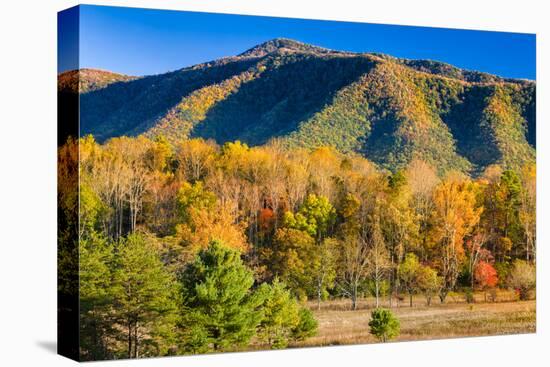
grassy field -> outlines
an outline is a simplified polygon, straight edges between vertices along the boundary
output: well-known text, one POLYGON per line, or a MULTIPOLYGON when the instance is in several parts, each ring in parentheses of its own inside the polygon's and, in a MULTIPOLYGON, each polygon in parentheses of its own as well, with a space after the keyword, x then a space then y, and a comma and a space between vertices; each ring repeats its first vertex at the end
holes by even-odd
MULTIPOLYGON (((394 302, 392 309, 399 319, 401 324, 401 334, 395 341, 436 339, 475 336, 479 336, 535 332, 536 322, 536 304, 535 300, 527 301, 516 301, 514 293, 502 291, 497 294, 496 302, 485 302, 484 294, 480 293, 475 295, 476 304, 466 304, 464 295, 456 294, 451 294, 447 299, 445 304, 440 304, 438 299, 434 299, 431 306, 427 308, 425 298, 417 297, 413 298, 413 308, 409 307, 408 298, 400 302, 397 307, 394 302)), ((336 345, 378 342, 369 332, 368 324, 374 303, 374 299, 364 299, 359 304, 358 310, 351 311, 349 301, 343 300, 327 301, 322 304, 321 310, 315 310, 316 306, 312 302, 311 306, 319 323, 319 330, 317 336, 310 338, 305 341, 293 345, 294 347, 336 345)), ((387 307, 387 300, 381 305, 387 307)))

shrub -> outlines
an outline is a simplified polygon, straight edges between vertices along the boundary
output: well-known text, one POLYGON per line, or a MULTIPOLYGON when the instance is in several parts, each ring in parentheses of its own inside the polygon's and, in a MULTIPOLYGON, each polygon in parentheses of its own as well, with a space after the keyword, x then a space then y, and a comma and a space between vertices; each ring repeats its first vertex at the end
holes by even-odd
POLYGON ((529 293, 536 288, 536 271, 535 266, 523 260, 515 260, 512 267, 510 271, 508 279, 508 286, 518 291, 520 300, 525 300, 529 298, 529 293))
POLYGON ((488 300, 491 302, 496 302, 497 298, 497 292, 495 288, 491 288, 488 293, 488 300))
POLYGON ((309 337, 316 335, 318 326, 318 322, 314 317, 312 311, 304 307, 302 307, 299 312, 299 322, 292 331, 292 336, 294 340, 303 340, 309 337))
POLYGON ((383 342, 390 340, 398 336, 400 331, 400 322, 390 310, 378 308, 371 312, 371 319, 369 323, 370 333, 383 342))
POLYGON ((501 288, 506 288, 509 276, 509 274, 511 270, 511 264, 508 262, 498 262, 494 264, 494 267, 497 272, 498 281, 497 286, 501 288))
POLYGON ((473 291, 471 289, 467 288, 465 291, 465 298, 467 303, 470 304, 475 302, 474 295, 473 291))

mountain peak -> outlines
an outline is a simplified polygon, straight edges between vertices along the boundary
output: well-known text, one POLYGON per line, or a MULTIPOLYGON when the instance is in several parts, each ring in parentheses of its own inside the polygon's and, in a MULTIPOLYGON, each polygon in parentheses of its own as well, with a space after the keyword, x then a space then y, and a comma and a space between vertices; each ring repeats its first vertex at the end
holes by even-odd
POLYGON ((292 52, 315 53, 326 53, 337 52, 332 50, 312 45, 291 39, 285 38, 274 38, 253 47, 238 55, 240 56, 249 57, 259 57, 276 52, 292 52))

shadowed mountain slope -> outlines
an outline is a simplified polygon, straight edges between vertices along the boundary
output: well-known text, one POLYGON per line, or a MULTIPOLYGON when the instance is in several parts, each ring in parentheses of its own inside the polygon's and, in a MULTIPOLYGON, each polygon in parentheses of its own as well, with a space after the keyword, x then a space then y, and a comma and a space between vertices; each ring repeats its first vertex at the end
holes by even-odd
MULTIPOLYGON (((144 134, 151 137, 162 135, 172 142, 191 137, 214 139, 219 143, 240 140, 250 145, 261 145, 278 138, 284 145, 310 148, 327 145, 344 152, 358 152, 384 168, 396 171, 416 157, 432 163, 442 172, 454 170, 476 174, 491 164, 501 164, 506 167, 516 167, 535 160, 535 81, 505 79, 485 73, 465 70, 438 61, 398 59, 388 55, 335 51, 286 39, 274 39, 237 55, 163 74, 136 78, 88 69, 80 71, 81 117, 81 134, 93 134, 100 142, 114 136, 144 134)), ((59 75, 61 89, 77 90, 68 81, 75 71, 59 75)))

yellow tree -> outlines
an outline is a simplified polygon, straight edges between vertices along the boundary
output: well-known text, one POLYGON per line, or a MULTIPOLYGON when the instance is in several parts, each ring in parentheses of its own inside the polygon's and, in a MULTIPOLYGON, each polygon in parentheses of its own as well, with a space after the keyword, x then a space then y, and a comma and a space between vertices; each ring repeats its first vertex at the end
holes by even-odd
POLYGON ((288 208, 290 211, 294 211, 298 209, 299 205, 305 198, 308 186, 308 178, 309 172, 308 170, 307 157, 303 154, 303 150, 298 152, 294 152, 294 155, 286 163, 284 169, 284 174, 282 178, 282 182, 285 192, 285 196, 288 208))
POLYGON ((116 239, 120 238, 125 232, 133 233, 136 229, 138 217, 141 213, 145 196, 151 179, 152 172, 157 168, 164 168, 158 157, 162 155, 156 149, 160 147, 154 142, 142 136, 136 138, 124 137, 113 138, 103 145, 100 151, 95 152, 94 159, 89 172, 89 185, 99 197, 112 208, 109 226, 111 235, 116 239), (124 224, 128 223, 128 227, 126 232, 124 224))
POLYGON ((310 178, 314 192, 327 198, 332 201, 335 195, 334 180, 333 178, 337 173, 341 163, 341 159, 338 154, 333 148, 327 147, 319 147, 310 154, 309 159, 311 177, 310 178))
POLYGON ((183 140, 178 144, 176 158, 179 164, 178 169, 180 174, 188 181, 193 182, 204 179, 211 169, 217 153, 218 148, 214 142, 201 139, 190 139, 188 140, 183 140))
POLYGON ((251 148, 245 155, 239 165, 238 176, 244 184, 244 196, 241 204, 245 212, 248 223, 248 240, 257 247, 259 243, 259 215, 260 211, 264 206, 264 200, 266 192, 266 188, 269 184, 268 179, 270 169, 271 155, 261 148, 251 148))
POLYGON ((418 219, 420 240, 421 244, 420 253, 423 255, 421 260, 426 261, 426 248, 428 240, 428 233, 430 217, 433 210, 433 190, 440 181, 435 170, 430 164, 418 159, 414 159, 409 165, 405 173, 410 191, 411 195, 411 203, 418 219))
POLYGON ((439 269, 443 279, 443 283, 440 293, 441 302, 444 302, 448 292, 454 288, 460 271, 460 265, 464 258, 464 238, 479 221, 482 210, 476 203, 478 186, 470 180, 456 175, 451 175, 435 188, 433 196, 434 204, 432 237, 436 244, 436 250, 439 260, 439 269))
POLYGON ((284 184, 284 179, 287 163, 286 153, 278 141, 274 141, 261 149, 271 158, 267 160, 267 176, 265 179, 264 193, 265 197, 262 210, 268 209, 274 214, 273 219, 273 230, 275 231, 279 226, 279 217, 285 207, 286 199, 286 188, 284 184))
POLYGON ((522 189, 520 195, 519 219, 523 229, 525 244, 525 257, 527 261, 535 261, 536 257, 536 166, 534 164, 524 167, 521 176, 522 184, 522 189))
POLYGON ((387 180, 387 186, 383 188, 386 194, 381 202, 381 226, 387 245, 389 251, 391 267, 389 277, 391 289, 389 301, 392 307, 392 294, 400 291, 400 280, 397 274, 398 267, 403 260, 405 253, 417 250, 417 240, 419 227, 415 212, 411 206, 411 192, 407 183, 407 178, 403 172, 399 171, 391 175, 387 180))
POLYGON ((367 196, 360 198, 352 194, 348 194, 344 200, 341 212, 343 223, 340 227, 340 238, 338 252, 338 266, 336 283, 340 292, 351 300, 353 310, 357 309, 357 301, 360 294, 360 287, 367 278, 371 271, 370 263, 372 254, 371 249, 372 242, 371 235, 371 219, 374 207, 375 199, 367 196))
POLYGON ((205 189, 200 181, 192 184, 184 183, 180 189, 177 196, 179 216, 179 223, 176 227, 175 241, 177 246, 181 247, 180 251, 181 255, 179 261, 184 263, 191 259, 202 249, 206 248, 211 241, 218 240, 223 241, 226 246, 243 252, 247 251, 248 247, 244 233, 245 222, 237 223, 231 212, 217 198, 215 194, 205 189))
POLYGON ((374 221, 371 226, 370 242, 368 258, 369 258, 369 276, 374 284, 374 292, 376 303, 376 308, 380 307, 379 306, 380 290, 382 281, 387 278, 388 273, 391 271, 391 265, 389 257, 389 252, 386 246, 380 225, 379 214, 375 212, 374 221))

